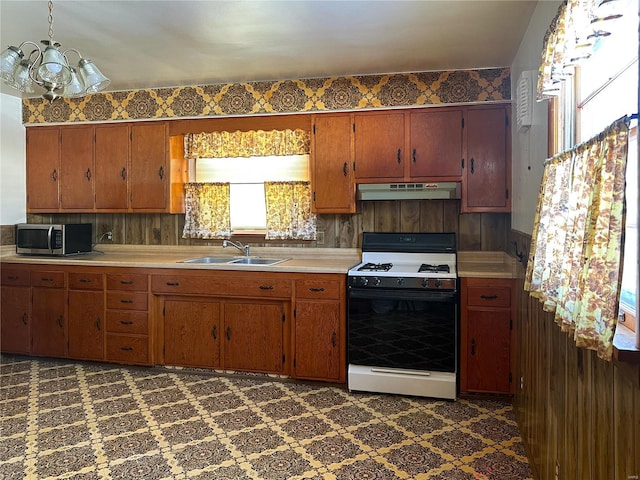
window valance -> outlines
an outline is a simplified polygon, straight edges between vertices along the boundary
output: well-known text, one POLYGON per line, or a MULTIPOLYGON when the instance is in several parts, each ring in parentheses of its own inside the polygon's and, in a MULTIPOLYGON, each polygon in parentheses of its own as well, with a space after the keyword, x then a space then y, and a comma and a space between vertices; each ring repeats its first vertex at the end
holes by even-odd
POLYGON ((261 130, 226 132, 219 132, 192 134, 186 134, 184 140, 185 158, 195 159, 200 158, 217 158, 267 156, 302 155, 310 153, 310 132, 300 129, 294 129, 265 131, 261 130))

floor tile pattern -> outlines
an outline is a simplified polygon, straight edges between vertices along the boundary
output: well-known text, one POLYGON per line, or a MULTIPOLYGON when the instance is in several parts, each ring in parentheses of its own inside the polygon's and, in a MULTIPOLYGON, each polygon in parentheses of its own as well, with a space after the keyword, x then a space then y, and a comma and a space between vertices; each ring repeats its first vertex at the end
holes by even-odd
POLYGON ((261 378, 218 376, 193 372, 135 368, 8 356, 0 356, 0 479, 148 480, 163 479, 227 480, 236 479, 359 479, 375 480, 398 479, 498 479, 521 480, 532 478, 510 404, 497 400, 459 400, 454 402, 413 397, 352 393, 338 387, 261 378))

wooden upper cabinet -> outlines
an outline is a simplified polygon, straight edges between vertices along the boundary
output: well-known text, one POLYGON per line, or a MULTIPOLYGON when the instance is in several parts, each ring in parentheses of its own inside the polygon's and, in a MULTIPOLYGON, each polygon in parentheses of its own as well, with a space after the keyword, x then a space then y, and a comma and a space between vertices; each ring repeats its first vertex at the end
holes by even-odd
POLYGON ((349 114, 334 115, 324 114, 314 116, 313 133, 312 168, 313 208, 316 213, 355 213, 355 187, 353 175, 354 158, 353 153, 353 117, 349 114))
POLYGON ((465 172, 463 176, 463 186, 461 212, 509 212, 511 207, 510 176, 510 147, 509 106, 500 105, 491 107, 469 108, 465 120, 465 125, 467 140, 467 150, 465 162, 465 172))
POLYGON ((380 181, 389 180, 402 180, 404 176, 405 153, 405 116, 403 112, 384 111, 361 114, 355 114, 355 178, 359 180, 366 179, 376 179, 380 181))
POLYGON ((93 189, 95 174, 93 162, 93 126, 79 126, 77 127, 62 127, 60 138, 60 208, 64 210, 86 210, 91 211, 93 207, 93 189))
POLYGON ((28 211, 36 212, 41 211, 57 211, 59 207, 60 148, 60 128, 56 127, 27 128, 26 162, 27 206, 28 211))
POLYGON ((96 174, 95 185, 95 210, 126 210, 128 206, 128 188, 129 132, 129 125, 110 125, 106 126, 95 126, 95 170, 96 174))
POLYGON ((169 172, 167 168, 167 150, 168 138, 165 123, 154 122, 147 124, 137 124, 131 126, 130 176, 129 182, 130 190, 130 206, 132 210, 164 211, 167 203, 167 187, 169 176, 169 172))
POLYGON ((463 109, 453 109, 433 108, 423 111, 410 112, 410 177, 450 177, 459 178, 462 172, 463 144, 463 109))

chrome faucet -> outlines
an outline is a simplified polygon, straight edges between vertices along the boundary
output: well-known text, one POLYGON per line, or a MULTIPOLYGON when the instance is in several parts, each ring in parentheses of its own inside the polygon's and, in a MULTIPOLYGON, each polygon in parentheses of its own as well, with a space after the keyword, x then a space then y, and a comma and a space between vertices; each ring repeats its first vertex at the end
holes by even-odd
POLYGON ((244 253, 244 256, 248 257, 249 255, 250 250, 250 246, 245 244, 242 244, 242 242, 235 242, 228 240, 223 240, 223 245, 222 243, 223 248, 227 248, 230 245, 234 247, 244 253))

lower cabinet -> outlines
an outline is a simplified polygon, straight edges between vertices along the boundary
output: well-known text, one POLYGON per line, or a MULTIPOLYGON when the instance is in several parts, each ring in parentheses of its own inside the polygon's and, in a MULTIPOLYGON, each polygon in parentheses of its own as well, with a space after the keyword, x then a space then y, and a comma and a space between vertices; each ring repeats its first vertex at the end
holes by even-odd
POLYGON ((196 298, 174 299, 169 298, 164 301, 164 364, 171 365, 212 368, 217 368, 221 366, 221 339, 223 332, 221 325, 221 315, 222 305, 220 301, 204 301, 196 298))
POLYGON ((461 278, 461 335, 460 344, 461 356, 460 389, 462 393, 484 393, 513 394, 512 369, 512 361, 513 355, 512 347, 514 308, 515 304, 513 300, 514 288, 513 279, 461 278))
POLYGON ((104 346, 105 336, 103 276, 101 273, 77 272, 70 272, 68 279, 69 284, 68 297, 68 356, 75 359, 98 360, 104 360, 104 346))
POLYGON ((65 275, 63 271, 43 271, 31 271, 32 298, 31 309, 31 354, 56 357, 67 357, 67 324, 65 314, 67 293, 65 289, 65 275))
POLYGON ((29 354, 30 350, 30 317, 31 305, 30 272, 26 270, 10 268, 2 268, 0 272, 1 278, 0 313, 0 348, 3 353, 29 354))

